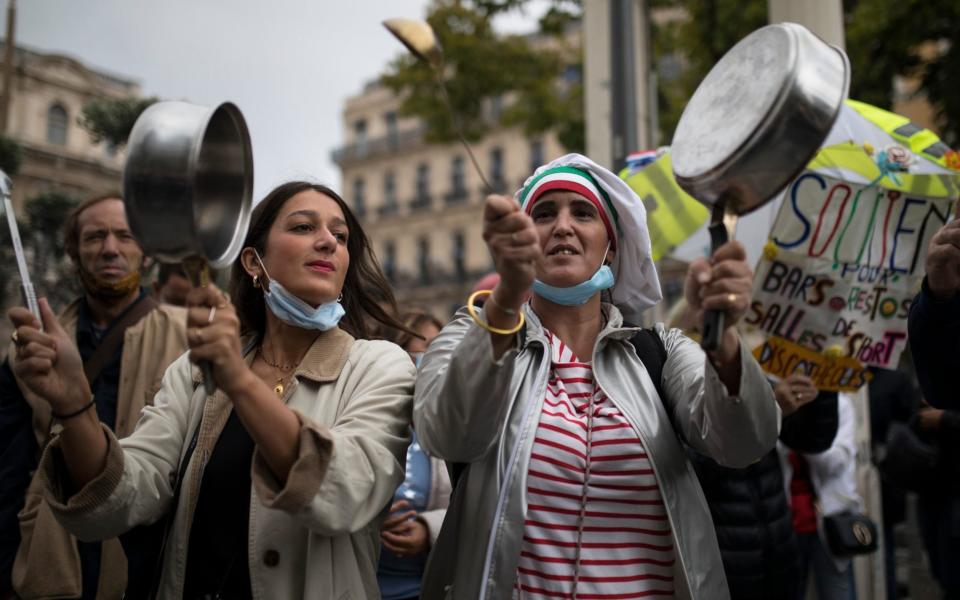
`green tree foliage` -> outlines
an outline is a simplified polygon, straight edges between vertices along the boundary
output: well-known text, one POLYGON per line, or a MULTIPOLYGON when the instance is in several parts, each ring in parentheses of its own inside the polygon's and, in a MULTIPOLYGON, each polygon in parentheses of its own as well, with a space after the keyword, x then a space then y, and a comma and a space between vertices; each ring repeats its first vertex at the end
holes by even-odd
MULTIPOLYGON (((921 0, 844 0, 846 51, 851 61, 852 73, 850 97, 888 109, 894 106, 894 75, 920 79, 919 94, 924 94, 933 106, 938 119, 938 134, 950 145, 960 144, 960 86, 956 82, 960 69, 960 2, 933 2, 921 0)), ((683 56, 685 68, 679 80, 662 84, 658 90, 661 131, 665 140, 670 139, 684 106, 696 87, 716 61, 741 38, 767 23, 767 0, 654 0, 653 6, 681 6, 688 12, 690 19, 669 23, 653 31, 655 59, 677 53, 683 56)))
POLYGON ((660 27, 654 26, 651 31, 654 61, 658 61, 666 57, 674 57, 685 65, 678 78, 672 81, 661 81, 657 91, 661 137, 668 144, 686 103, 712 66, 737 42, 751 32, 767 23, 767 0, 660 0, 651 3, 651 9, 678 5, 685 9, 690 18, 668 22, 660 27))
POLYGON ((8 176, 12 177, 18 172, 22 158, 22 148, 16 141, 6 136, 0 135, 0 167, 8 176))
MULTIPOLYGON (((568 47, 562 35, 567 23, 580 17, 580 3, 568 0, 556 0, 541 21, 542 35, 550 39, 539 44, 527 37, 496 35, 491 22, 496 15, 523 7, 525 0, 437 0, 429 9, 427 18, 444 51, 446 63, 444 77, 452 104, 466 137, 471 140, 480 140, 494 125, 519 126, 529 135, 535 135, 556 127, 561 141, 569 149, 581 150, 584 146, 582 84, 569 74, 580 72, 582 61, 580 52, 568 47), (503 100, 504 109, 493 118, 485 109, 491 102, 503 100)), ((447 142, 457 139, 455 129, 436 87, 435 76, 428 66, 406 54, 393 61, 381 81, 403 97, 401 113, 418 117, 426 123, 428 141, 447 142)))
POLYGON ((895 76, 920 79, 919 93, 924 94, 933 107, 938 123, 937 133, 950 145, 956 147, 960 142, 960 85, 957 80, 960 75, 960 2, 952 1, 935 2, 916 0, 845 0, 846 28, 846 44, 853 70, 851 97, 885 108, 891 108, 894 98, 893 81, 895 76))
POLYGON ((104 141, 114 146, 121 146, 125 144, 137 119, 146 108, 159 100, 154 97, 146 98, 128 97, 119 99, 102 98, 93 100, 86 104, 77 119, 80 126, 87 130, 95 143, 104 141))
POLYGON ((29 231, 22 234, 23 243, 32 251, 31 272, 38 295, 47 296, 54 306, 60 306, 69 301, 75 294, 73 268, 65 253, 62 228, 70 211, 78 203, 74 197, 58 192, 46 192, 28 200, 25 205, 26 216, 30 224, 29 231))

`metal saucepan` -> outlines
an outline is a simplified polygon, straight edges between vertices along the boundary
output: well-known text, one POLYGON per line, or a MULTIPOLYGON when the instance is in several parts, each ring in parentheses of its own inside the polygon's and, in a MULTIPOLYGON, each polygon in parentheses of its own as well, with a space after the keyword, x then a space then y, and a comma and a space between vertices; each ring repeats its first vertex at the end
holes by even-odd
MULTIPOLYGON (((671 147, 674 176, 678 185, 712 210, 710 230, 712 252, 732 237, 737 216, 749 213, 768 202, 804 169, 830 131, 848 91, 850 67, 844 51, 827 44, 804 27, 793 23, 782 23, 761 28, 741 40, 711 69, 685 108, 677 127, 671 147)), ((704 317, 702 346, 709 351, 718 347, 723 328, 723 312, 707 311, 704 317)))
MULTIPOLYGON (((128 142, 123 178, 125 207, 131 230, 146 253, 163 262, 181 262, 195 287, 209 282, 209 267, 222 268, 229 266, 239 254, 248 227, 252 205, 253 166, 250 136, 242 114, 233 103, 225 103, 213 108, 176 101, 158 102, 147 108, 136 121, 128 142)), ((208 365, 202 365, 207 392, 212 393, 213 382, 208 365)))

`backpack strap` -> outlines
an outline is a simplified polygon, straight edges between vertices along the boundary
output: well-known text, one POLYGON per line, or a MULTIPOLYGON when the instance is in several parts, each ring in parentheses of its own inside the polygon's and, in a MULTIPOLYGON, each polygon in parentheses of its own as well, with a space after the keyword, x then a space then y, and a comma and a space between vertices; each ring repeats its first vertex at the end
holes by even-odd
POLYGON ((630 342, 634 347, 638 356, 648 372, 662 401, 665 397, 662 384, 664 366, 667 360, 667 353, 664 343, 655 330, 644 328, 631 338, 630 342))

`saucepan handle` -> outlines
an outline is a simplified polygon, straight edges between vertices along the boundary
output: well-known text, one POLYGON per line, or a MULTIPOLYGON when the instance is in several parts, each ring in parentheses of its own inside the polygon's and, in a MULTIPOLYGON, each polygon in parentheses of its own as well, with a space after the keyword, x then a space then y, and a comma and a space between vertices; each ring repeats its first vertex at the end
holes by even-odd
MULTIPOLYGON (((187 275, 193 287, 206 286, 210 280, 209 264, 204 258, 196 256, 191 256, 183 260, 182 264, 187 275)), ((216 386, 212 373, 212 366, 209 361, 203 361, 198 364, 202 374, 205 391, 208 397, 213 394, 216 386)))
MULTIPOLYGON (((716 350, 719 346, 724 327, 724 312, 717 310, 705 310, 703 317, 701 347, 707 351, 716 350)), ((727 228, 722 218, 722 208, 721 211, 721 218, 717 219, 716 211, 708 229, 711 240, 711 256, 721 247, 727 243, 729 238, 727 228)))

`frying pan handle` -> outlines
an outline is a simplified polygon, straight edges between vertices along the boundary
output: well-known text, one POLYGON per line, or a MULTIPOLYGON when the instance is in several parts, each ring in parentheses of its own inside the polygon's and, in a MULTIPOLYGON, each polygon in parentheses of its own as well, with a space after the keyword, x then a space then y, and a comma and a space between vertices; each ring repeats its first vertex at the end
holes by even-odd
MULTIPOLYGON (((204 258, 197 256, 191 256, 183 259, 182 264, 191 284, 193 287, 206 286, 210 280, 209 266, 207 262, 204 258)), ((198 365, 203 376, 203 382, 206 395, 209 396, 213 394, 216 387, 212 372, 212 366, 209 361, 202 361, 198 365)))
MULTIPOLYGON (((716 350, 719 346, 724 327, 724 312, 717 310, 705 310, 703 318, 701 346, 706 352, 716 350)), ((711 240, 711 254, 715 253, 717 249, 728 242, 728 229, 722 219, 717 219, 715 215, 708 229, 711 240)))

